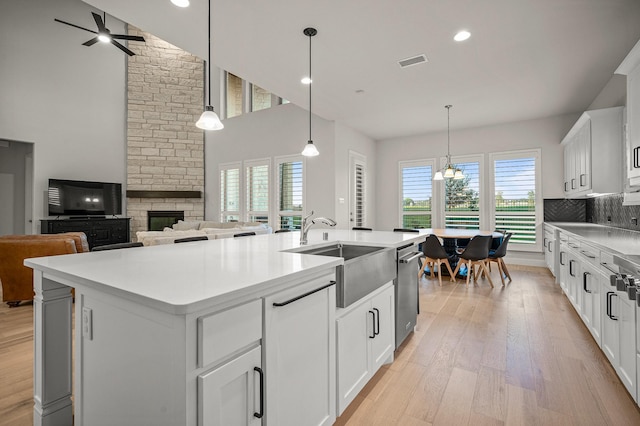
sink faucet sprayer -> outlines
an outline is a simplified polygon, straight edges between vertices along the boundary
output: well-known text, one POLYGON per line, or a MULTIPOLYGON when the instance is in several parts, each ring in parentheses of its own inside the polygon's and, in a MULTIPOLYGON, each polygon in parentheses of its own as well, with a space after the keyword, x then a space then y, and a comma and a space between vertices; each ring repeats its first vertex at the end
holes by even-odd
POLYGON ((307 244, 307 235, 309 230, 314 224, 318 223, 322 223, 332 227, 337 224, 333 219, 322 217, 318 217, 313 219, 308 222, 308 219, 314 214, 314 210, 310 214, 302 218, 301 229, 300 244, 303 245, 307 244))

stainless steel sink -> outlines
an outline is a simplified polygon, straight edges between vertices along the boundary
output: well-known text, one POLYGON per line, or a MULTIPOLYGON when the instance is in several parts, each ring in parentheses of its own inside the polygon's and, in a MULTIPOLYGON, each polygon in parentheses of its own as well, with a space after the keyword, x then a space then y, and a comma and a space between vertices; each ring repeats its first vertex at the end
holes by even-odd
POLYGON ((391 248, 345 244, 335 244, 328 246, 312 248, 294 251, 298 253, 336 257, 342 257, 345 263, 336 268, 337 296, 337 307, 346 307, 390 281, 396 277, 395 250, 391 248))

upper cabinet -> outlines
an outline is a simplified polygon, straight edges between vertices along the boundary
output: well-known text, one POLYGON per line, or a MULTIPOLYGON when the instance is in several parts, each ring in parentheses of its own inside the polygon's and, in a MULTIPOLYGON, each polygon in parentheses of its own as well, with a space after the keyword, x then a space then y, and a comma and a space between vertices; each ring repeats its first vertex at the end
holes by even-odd
POLYGON ((581 198, 611 193, 622 193, 622 149, 623 107, 615 107, 584 112, 562 141, 564 148, 564 193, 567 198, 581 198))
POLYGON ((630 52, 614 73, 627 76, 627 103, 626 118, 627 116, 625 145, 626 149, 626 174, 625 178, 630 186, 640 186, 640 40, 630 52))

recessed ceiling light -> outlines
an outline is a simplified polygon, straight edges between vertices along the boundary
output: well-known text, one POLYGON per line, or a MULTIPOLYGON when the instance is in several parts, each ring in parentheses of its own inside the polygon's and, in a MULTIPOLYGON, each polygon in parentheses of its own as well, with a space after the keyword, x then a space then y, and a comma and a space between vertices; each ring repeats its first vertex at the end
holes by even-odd
POLYGON ((454 37, 454 40, 457 41, 462 41, 466 40, 471 36, 470 32, 469 32, 465 30, 461 30, 463 31, 459 31, 454 37))
POLYGON ((180 7, 184 8, 189 6, 190 3, 189 0, 171 0, 172 3, 177 6, 180 7))
POLYGON ((307 85, 312 83, 312 79, 308 77, 304 77, 301 79, 301 83, 303 84, 305 84, 307 85))

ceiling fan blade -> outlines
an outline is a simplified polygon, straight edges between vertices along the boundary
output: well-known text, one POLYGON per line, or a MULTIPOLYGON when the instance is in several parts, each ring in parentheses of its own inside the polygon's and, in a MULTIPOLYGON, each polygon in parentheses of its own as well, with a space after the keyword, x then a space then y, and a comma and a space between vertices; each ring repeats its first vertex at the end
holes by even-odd
POLYGON ((92 33, 97 34, 97 32, 80 26, 64 21, 60 20, 61 19, 54 18, 55 21, 68 25, 73 27, 87 31, 92 33))
POLYGON ((111 42, 113 45, 117 47, 121 50, 126 53, 130 56, 134 56, 136 54, 118 42, 116 40, 112 39, 111 42))
POLYGON ((129 40, 134 41, 145 42, 145 41, 144 37, 140 36, 131 35, 117 34, 112 34, 111 37, 115 39, 129 40))
POLYGON ((98 32, 107 32, 107 30, 101 16, 97 14, 94 12, 92 12, 92 14, 98 28, 98 32))
POLYGON ((91 46, 99 41, 98 37, 95 37, 89 40, 82 44, 85 46, 91 46))

